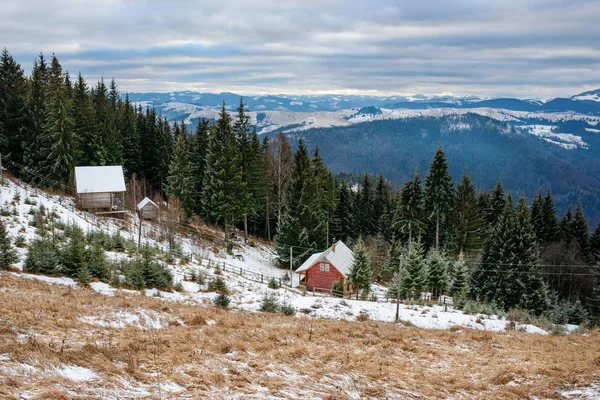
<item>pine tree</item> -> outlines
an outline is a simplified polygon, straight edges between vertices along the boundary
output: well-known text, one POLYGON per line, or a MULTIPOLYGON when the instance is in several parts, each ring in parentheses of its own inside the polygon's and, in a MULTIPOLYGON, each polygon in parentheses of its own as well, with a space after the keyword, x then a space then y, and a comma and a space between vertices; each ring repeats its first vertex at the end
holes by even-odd
POLYGON ((179 198, 184 208, 186 219, 190 218, 194 209, 194 181, 192 165, 191 165, 187 148, 188 144, 184 136, 180 134, 177 138, 174 148, 168 175, 167 180, 168 185, 167 194, 179 198))
POLYGON ((427 286, 432 290, 432 297, 437 299, 445 288, 447 284, 447 274, 448 266, 446 261, 440 253, 436 251, 430 251, 427 258, 427 267, 426 271, 427 279, 427 286))
POLYGON ((477 205, 477 197, 475 188, 471 181, 466 169, 461 180, 456 190, 454 202, 455 206, 453 212, 452 234, 453 242, 452 250, 455 255, 462 254, 469 256, 478 253, 482 246, 481 227, 482 222, 477 205))
POLYGON ((73 126, 73 121, 70 116, 71 100, 67 94, 62 68, 57 58, 53 55, 50 72, 47 97, 48 101, 48 105, 46 108, 46 117, 42 142, 43 150, 46 160, 46 171, 54 184, 71 185, 75 162, 74 153, 73 126))
POLYGON ((453 186, 451 182, 451 177, 448 172, 447 162, 441 144, 439 144, 430 166, 430 170, 425 182, 424 201, 425 209, 429 216, 428 220, 435 224, 435 247, 438 252, 443 240, 442 235, 448 221, 453 204, 453 186))
POLYGON ((17 262, 19 258, 18 254, 12 246, 10 239, 8 236, 4 223, 0 221, 0 270, 5 270, 9 268, 13 263, 17 262))
POLYGON ((600 326, 600 269, 596 269, 595 284, 590 298, 588 302, 588 308, 590 312, 592 321, 595 326, 600 326))
POLYGON ((354 255, 354 261, 351 267, 351 270, 349 278, 353 286, 357 291, 357 299, 359 291, 366 293, 370 292, 370 287, 373 280, 371 266, 366 247, 362 238, 363 237, 359 237, 353 249, 354 255))
POLYGON ((243 217, 245 197, 239 195, 246 192, 246 184, 243 180, 242 162, 235 137, 231 125, 231 118, 223 103, 220 114, 215 126, 215 130, 211 138, 207 157, 204 181, 203 208, 213 220, 224 223, 226 242, 229 243, 229 229, 243 217))
POLYGON ((455 262, 454 267, 452 271, 451 282, 450 286, 449 291, 452 296, 460 298, 464 298, 468 292, 469 272, 468 268, 462 256, 459 256, 458 262, 455 262))
POLYGON ((420 239, 418 240, 413 240, 404 262, 404 269, 402 277, 401 293, 406 297, 414 299, 420 297, 420 294, 426 286, 427 282, 426 271, 426 265, 424 259, 422 245, 420 239))
POLYGON ((0 56, 0 152, 10 160, 19 164, 23 162, 23 138, 24 132, 23 128, 26 122, 27 114, 26 106, 27 84, 22 68, 14 59, 5 47, 0 56))
MULTIPOLYGON (((264 214, 266 207, 267 190, 266 183, 266 168, 264 160, 264 151, 255 129, 251 133, 247 150, 247 159, 248 169, 245 175, 245 182, 247 186, 247 190, 249 197, 247 201, 246 214, 252 221, 259 215, 264 214)), ((246 240, 248 229, 246 225, 246 240)))

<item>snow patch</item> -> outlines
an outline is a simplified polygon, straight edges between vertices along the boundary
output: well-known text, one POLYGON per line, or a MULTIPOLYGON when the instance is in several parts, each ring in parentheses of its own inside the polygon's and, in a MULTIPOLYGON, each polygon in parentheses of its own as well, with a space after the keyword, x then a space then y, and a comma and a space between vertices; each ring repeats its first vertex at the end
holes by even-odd
POLYGON ((105 313, 101 316, 86 316, 78 318, 81 321, 93 325, 116 328, 124 328, 127 326, 133 326, 144 330, 153 329, 161 329, 167 326, 169 317, 165 314, 161 314, 151 310, 138 309, 133 312, 120 311, 118 312, 109 312, 105 313))
POLYGON ((98 376, 93 370, 78 366, 68 365, 61 368, 55 369, 55 372, 64 377, 73 381, 78 382, 84 382, 93 379, 97 378, 98 376))

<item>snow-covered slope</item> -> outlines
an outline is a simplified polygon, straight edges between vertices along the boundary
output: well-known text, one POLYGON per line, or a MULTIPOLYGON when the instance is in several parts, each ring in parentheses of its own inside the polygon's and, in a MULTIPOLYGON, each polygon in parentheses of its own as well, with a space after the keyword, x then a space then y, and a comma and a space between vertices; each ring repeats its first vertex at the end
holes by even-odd
MULTIPOLYGON (((300 313, 313 317, 353 320, 365 315, 374 320, 393 322, 395 315, 395 304, 384 300, 386 289, 377 285, 372 286, 378 297, 379 301, 365 301, 317 296, 292 288, 269 289, 267 283, 271 277, 278 279, 288 272, 275 267, 275 254, 271 248, 261 245, 248 246, 237 244, 233 255, 215 251, 214 247, 189 236, 180 236, 184 252, 193 255, 190 263, 177 262, 169 267, 174 277, 174 281, 182 284, 183 292, 160 292, 155 289, 148 289, 142 292, 126 291, 130 293, 140 293, 149 296, 159 296, 166 301, 202 304, 215 298, 215 293, 205 291, 206 287, 186 280, 193 272, 214 276, 216 264, 224 265, 223 276, 232 293, 233 306, 244 310, 257 311, 264 295, 273 295, 283 303, 293 305, 300 313), (261 274, 264 278, 263 283, 255 281, 261 274)), ((132 217, 128 221, 95 219, 90 215, 74 208, 72 198, 49 195, 37 190, 26 188, 18 182, 6 181, 5 185, 0 187, 0 206, 11 215, 1 217, 13 238, 22 234, 28 244, 36 237, 35 229, 29 225, 31 211, 43 205, 50 212, 54 212, 65 224, 74 223, 86 231, 98 229, 110 233, 120 232, 125 237, 135 238, 135 221, 132 217)), ((482 330, 501 331, 506 329, 507 321, 493 316, 469 315, 449 307, 438 306, 400 305, 400 320, 426 329, 447 329, 456 326, 482 330)), ((111 326, 132 325, 160 327, 160 319, 155 315, 145 315, 134 312, 126 314, 107 315, 105 319, 85 321, 94 324, 107 324, 111 326)), ((41 280, 50 284, 77 285, 71 278, 46 276, 23 273, 14 273, 23 278, 41 280)), ((95 282, 90 286, 97 292, 108 296, 114 295, 117 290, 102 282, 95 282)), ((149 225, 144 232, 144 240, 160 247, 165 244, 155 240, 155 227, 149 225)), ((524 331, 535 333, 546 333, 541 329, 531 325, 522 325, 524 331)), ((22 270, 26 252, 25 248, 19 248, 21 260, 16 266, 22 270)), ((129 257, 124 253, 109 253, 109 258, 129 257)), ((297 285, 298 276, 294 274, 292 287, 297 285)))

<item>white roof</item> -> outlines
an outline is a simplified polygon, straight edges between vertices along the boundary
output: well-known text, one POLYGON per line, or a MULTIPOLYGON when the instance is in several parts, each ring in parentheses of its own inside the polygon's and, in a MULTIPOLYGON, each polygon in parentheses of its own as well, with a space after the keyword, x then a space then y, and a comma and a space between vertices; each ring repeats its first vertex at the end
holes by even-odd
POLYGON ((75 167, 75 175, 77 190, 77 194, 86 193, 126 192, 126 188, 124 178, 123 170, 122 166, 86 166, 84 167, 75 167))
POLYGON ((150 204, 157 208, 159 208, 157 204, 147 197, 145 197, 142 201, 138 203, 137 208, 140 210, 148 204, 150 204))
POLYGON ((317 262, 321 260, 325 260, 330 263, 344 276, 349 276, 351 271, 352 265, 354 261, 354 253, 340 240, 335 245, 335 251, 333 251, 333 246, 323 252, 311 255, 296 271, 296 273, 301 273, 309 269, 317 262))

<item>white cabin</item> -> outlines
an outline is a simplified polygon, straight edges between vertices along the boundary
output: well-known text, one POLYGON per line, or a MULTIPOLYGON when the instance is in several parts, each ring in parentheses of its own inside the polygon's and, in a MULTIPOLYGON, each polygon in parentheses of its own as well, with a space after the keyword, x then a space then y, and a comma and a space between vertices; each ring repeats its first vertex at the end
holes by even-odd
POLYGON ((80 167, 75 167, 75 180, 77 193, 78 205, 83 209, 99 213, 118 213, 124 211, 124 195, 126 188, 122 166, 84 166, 80 167))

